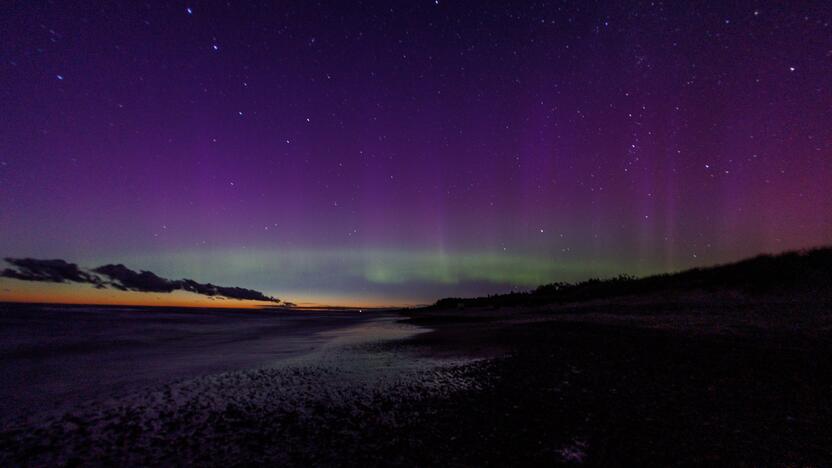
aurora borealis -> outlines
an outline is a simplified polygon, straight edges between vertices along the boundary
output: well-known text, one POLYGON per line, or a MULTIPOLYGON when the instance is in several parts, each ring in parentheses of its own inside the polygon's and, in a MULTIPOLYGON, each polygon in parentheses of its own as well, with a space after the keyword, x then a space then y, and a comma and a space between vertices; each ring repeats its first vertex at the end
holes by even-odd
MULTIPOLYGON (((430 0, 403 2, 12 2, 0 7, 0 256, 66 259, 87 266, 122 263, 169 277, 243 286, 298 303, 369 305, 426 303, 448 295, 479 295, 621 273, 644 274, 730 261, 756 254, 832 243, 832 10, 827 2, 481 2, 430 0)), ((143 302, 137 293, 95 290, 89 285, 45 285, 0 278, 0 299, 143 302)))

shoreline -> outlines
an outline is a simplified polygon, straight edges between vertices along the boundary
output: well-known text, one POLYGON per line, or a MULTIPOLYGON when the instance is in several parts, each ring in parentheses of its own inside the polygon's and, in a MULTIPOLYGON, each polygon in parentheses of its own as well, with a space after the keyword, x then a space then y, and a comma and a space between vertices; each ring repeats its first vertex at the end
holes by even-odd
POLYGON ((692 465, 821 465, 832 458, 832 436, 821 430, 832 418, 828 388, 832 387, 832 364, 821 358, 832 351, 828 302, 801 303, 788 310, 781 301, 739 301, 714 308, 701 301, 641 301, 636 304, 621 299, 587 306, 469 310, 402 311, 381 321, 403 328, 376 341, 351 341, 357 328, 373 326, 373 320, 331 332, 335 342, 320 353, 282 367, 265 367, 214 374, 167 385, 132 400, 61 416, 42 426, 0 431, 0 460, 5 464, 196 464, 214 466, 233 464, 280 464, 290 466, 568 465, 605 466, 625 463, 643 466, 692 465))
MULTIPOLYGON (((171 382, 134 392, 128 395, 88 402, 64 413, 5 427, 0 432, 0 463, 13 465, 94 464, 174 464, 193 463, 214 466, 230 463, 275 463, 294 464, 316 459, 315 449, 298 449, 299 445, 313 446, 322 440, 321 431, 335 431, 328 439, 350 435, 337 429, 346 421, 361 425, 353 416, 364 413, 384 418, 369 401, 379 401, 386 405, 426 397, 437 398, 474 384, 464 376, 467 359, 444 360, 407 354, 388 345, 424 333, 424 329, 398 323, 398 316, 375 318, 322 332, 324 343, 313 351, 254 368, 240 369, 171 382), (259 440, 257 450, 250 450, 254 439, 259 440)), ((350 444, 345 443, 330 454, 335 461, 350 444)))
POLYGON ((224 372, 273 365, 310 353, 332 339, 325 332, 348 328, 383 317, 339 311, 324 311, 293 313, 253 313, 221 309, 136 308, 108 307, 16 305, 0 304, 0 426, 20 418, 71 410, 84 401, 113 398, 185 379, 224 372))

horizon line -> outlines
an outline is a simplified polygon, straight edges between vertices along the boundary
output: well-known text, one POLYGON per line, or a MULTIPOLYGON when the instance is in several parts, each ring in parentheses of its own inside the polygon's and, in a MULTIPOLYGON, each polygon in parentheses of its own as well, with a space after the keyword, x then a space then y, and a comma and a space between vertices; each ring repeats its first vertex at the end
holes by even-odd
POLYGON ((401 306, 392 305, 386 306, 347 306, 323 305, 282 306, 278 305, 230 306, 213 306, 209 304, 151 304, 129 303, 103 303, 81 302, 43 301, 8 300, 0 299, 0 304, 27 305, 46 305, 92 307, 129 307, 152 308, 172 308, 205 309, 250 310, 284 310, 288 311, 295 310, 303 311, 326 310, 336 311, 340 310, 375 311, 415 308, 428 306, 430 304, 424 304, 401 306))

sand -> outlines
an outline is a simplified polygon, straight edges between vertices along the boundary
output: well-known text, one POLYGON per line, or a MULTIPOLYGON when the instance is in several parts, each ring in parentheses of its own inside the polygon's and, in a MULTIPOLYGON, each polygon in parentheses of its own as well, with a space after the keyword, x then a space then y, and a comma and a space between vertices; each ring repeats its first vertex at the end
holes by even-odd
POLYGON ((700 297, 681 300, 621 300, 571 306, 477 310, 403 311, 398 318, 384 315, 313 333, 319 345, 276 362, 169 381, 125 395, 88 401, 62 413, 7 427, 0 433, 0 465, 117 465, 450 466, 516 466, 520 465, 643 466, 821 466, 832 460, 832 419, 829 302, 721 299, 717 305, 700 297))

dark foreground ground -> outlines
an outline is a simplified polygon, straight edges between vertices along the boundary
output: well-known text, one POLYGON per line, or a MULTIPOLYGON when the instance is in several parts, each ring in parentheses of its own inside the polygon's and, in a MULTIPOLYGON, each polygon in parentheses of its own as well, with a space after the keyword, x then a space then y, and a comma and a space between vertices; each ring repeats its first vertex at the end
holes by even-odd
POLYGON ((482 368, 489 385, 476 395, 460 395, 440 411, 446 419, 424 423, 437 439, 456 438, 439 445, 453 462, 478 465, 577 463, 593 466, 829 466, 832 462, 832 374, 829 305, 810 303, 716 303, 698 301, 681 303, 631 304, 561 307, 546 314, 536 311, 482 311, 495 317, 478 320, 476 312, 436 312, 413 321, 438 325, 440 332, 414 339, 437 347, 441 341, 454 338, 474 349, 486 350, 491 342, 503 346, 511 354, 482 368), (470 330, 481 330, 480 338, 470 330))
POLYGON ((477 310, 408 311, 402 314, 407 322, 434 330, 408 339, 338 346, 289 366, 224 373, 167 385, 133 398, 92 405, 36 424, 6 428, 0 435, 1 465, 222 465, 279 464, 301 466, 500 466, 578 464, 586 466, 828 466, 832 461, 832 310, 826 301, 692 297, 610 301, 571 306, 477 310))

